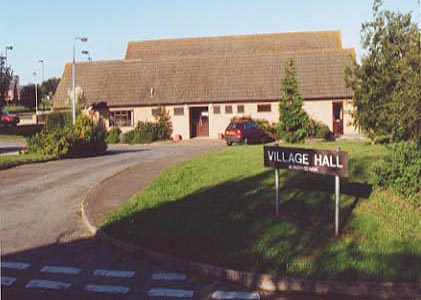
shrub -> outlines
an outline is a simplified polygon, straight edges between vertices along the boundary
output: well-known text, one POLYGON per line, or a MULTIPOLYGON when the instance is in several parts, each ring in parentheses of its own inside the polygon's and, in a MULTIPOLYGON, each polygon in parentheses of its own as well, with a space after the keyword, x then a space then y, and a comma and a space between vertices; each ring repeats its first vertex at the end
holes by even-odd
POLYGON ((125 132, 127 133, 122 134, 121 138, 121 142, 125 144, 133 144, 134 136, 134 130, 130 130, 130 131, 125 132))
POLYGON ((66 126, 70 126, 72 123, 72 113, 70 112, 53 112, 49 114, 46 116, 45 127, 47 131, 54 131, 54 130, 63 128, 66 126))
POLYGON ((75 124, 73 128, 73 135, 72 133, 73 142, 69 148, 68 156, 73 156, 78 157, 85 156, 89 156, 101 154, 105 152, 107 148, 107 145, 105 139, 105 132, 98 126, 94 123, 92 119, 84 115, 80 115, 76 120, 75 124))
POLYGON ((253 120, 259 128, 259 129, 263 130, 265 134, 273 140, 278 140, 279 138, 278 132, 277 131, 276 124, 272 123, 272 125, 269 121, 262 119, 255 119, 257 120, 253 120))
POLYGON ((110 131, 106 134, 106 142, 109 144, 116 144, 120 142, 120 138, 121 132, 120 128, 113 126, 110 131))
POLYGON ((334 140, 334 136, 327 125, 321 122, 311 119, 310 119, 308 131, 307 135, 310 137, 322 139, 329 141, 334 140))
POLYGON ((391 145, 391 149, 390 154, 381 165, 377 165, 375 168, 376 180, 376 185, 383 187, 389 187, 397 193, 403 196, 414 200, 419 204, 421 204, 421 146, 413 142, 402 142, 391 145))
POLYGON ((88 156, 101 154, 106 151, 107 145, 105 141, 105 134, 103 130, 95 124, 89 117, 80 115, 77 119, 75 125, 68 125, 61 128, 57 128, 50 130, 46 128, 34 136, 27 139, 27 151, 36 153, 42 155, 48 155, 56 157, 75 157, 88 156))
POLYGON ((164 107, 160 107, 159 113, 155 116, 157 122, 156 135, 157 140, 165 140, 170 139, 170 138, 172 131, 172 125, 170 120, 170 116, 169 114, 164 107))

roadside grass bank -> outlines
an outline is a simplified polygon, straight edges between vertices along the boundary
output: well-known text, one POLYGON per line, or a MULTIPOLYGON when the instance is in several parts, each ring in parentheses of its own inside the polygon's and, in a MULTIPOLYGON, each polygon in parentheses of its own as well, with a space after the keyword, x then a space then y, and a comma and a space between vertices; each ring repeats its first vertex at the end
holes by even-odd
POLYGON ((280 217, 274 215, 274 171, 263 167, 263 146, 239 146, 211 152, 200 157, 183 163, 163 173, 139 194, 131 199, 118 211, 106 219, 102 226, 105 232, 121 239, 169 254, 209 264, 251 272, 259 272, 281 276, 285 275, 316 279, 401 281, 419 281, 421 277, 421 213, 420 208, 386 190, 377 190, 372 187, 374 180, 373 168, 376 163, 381 163, 387 154, 386 147, 362 142, 341 141, 328 143, 307 143, 302 147, 325 149, 334 149, 338 146, 349 154, 349 178, 341 180, 341 238, 334 239, 334 178, 324 176, 281 170, 280 217))
POLYGON ((0 170, 6 169, 17 166, 25 164, 50 161, 56 159, 52 156, 44 156, 36 154, 32 154, 10 155, 0 155, 0 170))
POLYGON ((17 134, 1 134, 0 132, 0 141, 9 140, 14 140, 12 141, 20 140, 25 141, 25 140, 24 136, 17 134))

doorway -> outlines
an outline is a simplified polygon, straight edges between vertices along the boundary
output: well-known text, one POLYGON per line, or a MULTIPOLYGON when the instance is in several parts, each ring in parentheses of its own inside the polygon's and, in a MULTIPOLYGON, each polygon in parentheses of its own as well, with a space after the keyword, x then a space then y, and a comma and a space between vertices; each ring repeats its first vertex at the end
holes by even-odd
POLYGON ((191 107, 190 110, 190 138, 199 137, 209 137, 209 116, 208 107, 191 107))
POLYGON ((333 102, 332 106, 333 116, 333 134, 336 136, 343 135, 344 131, 343 130, 343 102, 333 102))

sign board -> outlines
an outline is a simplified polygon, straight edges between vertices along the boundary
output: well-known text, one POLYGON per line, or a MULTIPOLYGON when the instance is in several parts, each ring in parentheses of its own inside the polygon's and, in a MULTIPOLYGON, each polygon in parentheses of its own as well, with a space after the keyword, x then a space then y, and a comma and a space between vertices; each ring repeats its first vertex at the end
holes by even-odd
POLYGON ((341 151, 319 150, 315 149, 295 148, 272 146, 264 146, 264 166, 275 168, 275 169, 284 168, 291 170, 309 172, 313 173, 343 177, 348 177, 348 159, 347 152, 341 151))

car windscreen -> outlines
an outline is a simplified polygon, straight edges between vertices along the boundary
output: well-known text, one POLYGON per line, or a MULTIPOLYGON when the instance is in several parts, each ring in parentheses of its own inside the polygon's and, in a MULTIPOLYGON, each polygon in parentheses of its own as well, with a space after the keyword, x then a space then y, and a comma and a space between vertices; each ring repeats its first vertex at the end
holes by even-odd
POLYGON ((241 123, 230 123, 227 128, 227 130, 232 130, 243 129, 243 125, 245 124, 241 123))

